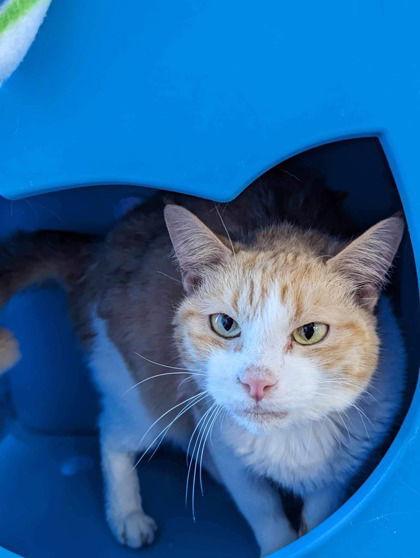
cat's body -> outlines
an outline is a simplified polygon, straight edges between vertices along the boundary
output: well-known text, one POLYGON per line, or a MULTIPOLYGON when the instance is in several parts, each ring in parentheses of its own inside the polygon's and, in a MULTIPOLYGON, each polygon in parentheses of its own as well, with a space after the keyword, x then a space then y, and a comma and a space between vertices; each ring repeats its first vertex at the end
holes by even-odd
MULTIPOLYGON (((135 548, 152 541, 156 524, 143 512, 135 464, 139 455, 160 443, 159 432, 166 432, 165 440, 198 457, 215 476, 222 480, 253 529, 264 555, 295 539, 274 482, 303 497, 302 532, 317 525, 341 503, 351 480, 388 434, 400 407, 404 378, 404 352, 396 320, 386 300, 380 302, 379 317, 382 346, 379 362, 374 309, 379 288, 399 243, 402 229, 401 220, 393 217, 380 231, 384 238, 366 245, 372 272, 365 269, 367 263, 359 253, 360 276, 350 277, 346 248, 348 243, 318 231, 338 233, 343 224, 336 197, 318 185, 300 184, 287 175, 276 186, 258 183, 233 202, 216 207, 212 202, 176 195, 170 199, 192 211, 202 221, 173 205, 166 211, 167 233, 161 196, 128 214, 103 241, 75 238, 67 243, 71 264, 58 243, 44 242, 46 253, 41 250, 30 261, 28 249, 20 239, 7 248, 0 267, 0 291, 5 299, 34 280, 59 275, 67 285, 72 316, 87 350, 95 382, 102 399, 100 426, 108 521, 118 539, 135 548), (294 343, 290 332, 307 323, 328 323, 326 341, 310 347, 294 343), (216 333, 211 316, 224 316, 242 328, 232 339, 216 333), (212 430, 213 443, 204 450, 205 440, 212 430), (171 257, 173 243, 179 264, 171 257)), ((189 484, 198 484, 198 469, 192 465, 189 484)))

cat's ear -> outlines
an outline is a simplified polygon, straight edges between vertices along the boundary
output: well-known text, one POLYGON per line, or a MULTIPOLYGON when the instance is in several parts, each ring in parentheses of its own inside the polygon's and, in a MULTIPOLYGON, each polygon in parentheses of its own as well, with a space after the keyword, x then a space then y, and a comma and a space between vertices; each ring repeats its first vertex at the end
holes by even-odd
POLYGON ((379 222, 349 244, 330 260, 327 264, 334 270, 344 275, 353 282, 356 294, 361 304, 370 310, 374 309, 379 297, 381 289, 386 281, 388 273, 403 236, 404 228, 404 221, 400 213, 379 222))
POLYGON ((181 206, 169 204, 165 207, 164 214, 166 224, 173 247, 180 267, 184 289, 189 293, 200 284, 204 275, 208 269, 227 260, 232 254, 231 250, 203 223, 193 213, 181 206))

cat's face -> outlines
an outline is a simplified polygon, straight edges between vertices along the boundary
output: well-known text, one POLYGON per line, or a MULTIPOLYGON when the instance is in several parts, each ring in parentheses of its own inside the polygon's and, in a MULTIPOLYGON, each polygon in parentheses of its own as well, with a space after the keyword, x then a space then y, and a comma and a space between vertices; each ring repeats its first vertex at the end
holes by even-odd
POLYGON ((192 368, 205 371, 205 377, 198 376, 200 387, 207 390, 214 401, 228 411, 236 420, 249 429, 276 427, 307 419, 319 419, 334 411, 342 411, 352 404, 368 383, 377 363, 378 343, 373 315, 356 305, 350 296, 350 288, 323 264, 311 259, 274 251, 261 253, 239 252, 228 266, 213 270, 198 289, 184 300, 177 314, 177 336, 185 362, 192 368))
POLYGON ((266 250, 239 250, 235 255, 195 218, 192 224, 199 227, 193 235, 179 239, 168 225, 180 264, 187 293, 178 310, 175 319, 175 337, 186 367, 203 370, 204 376, 194 377, 200 388, 207 391, 211 398, 239 423, 251 431, 282 427, 305 420, 318 420, 334 412, 340 412, 351 406, 366 387, 377 365, 378 341, 373 310, 379 291, 374 280, 362 282, 358 274, 382 270, 384 253, 391 262, 401 237, 402 222, 395 217, 395 246, 388 252, 381 246, 382 268, 369 266, 364 272, 360 260, 358 266, 351 260, 360 249, 359 238, 327 262, 296 246, 292 239, 283 238, 283 244, 266 250))

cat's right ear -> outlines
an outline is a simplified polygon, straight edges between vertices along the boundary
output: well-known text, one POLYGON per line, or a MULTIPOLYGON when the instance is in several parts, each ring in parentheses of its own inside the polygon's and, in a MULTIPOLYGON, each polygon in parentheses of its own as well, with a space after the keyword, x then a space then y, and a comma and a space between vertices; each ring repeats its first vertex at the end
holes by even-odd
POLYGON ((184 289, 187 293, 191 292, 200 284, 205 273, 213 266, 224 262, 232 255, 231 251, 207 226, 188 210, 181 206, 169 204, 165 207, 164 216, 169 235, 180 267, 184 289))
POLYGON ((329 266, 336 271, 345 276, 353 283, 356 295, 360 303, 372 311, 376 305, 381 290, 386 282, 388 273, 403 236, 404 228, 404 221, 400 213, 381 221, 369 229, 363 234, 351 242, 328 262, 329 266))

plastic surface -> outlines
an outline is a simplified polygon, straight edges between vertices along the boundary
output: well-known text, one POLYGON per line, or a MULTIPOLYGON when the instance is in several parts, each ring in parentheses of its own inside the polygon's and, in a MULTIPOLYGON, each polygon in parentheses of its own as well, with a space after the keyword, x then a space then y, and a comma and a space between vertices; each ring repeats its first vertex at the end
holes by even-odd
MULTIPOLYGON (((105 521, 97 440, 92 437, 39 436, 15 432, 0 442, 0 489, 2 496, 0 503, 0 527, 3 545, 17 550, 22 557, 65 558, 97 556, 101 558, 130 558, 139 554, 115 541, 105 521), (19 501, 19 497, 26 498, 24 502, 19 501)), ((190 508, 184 507, 185 477, 185 461, 163 451, 151 465, 145 464, 142 468, 142 483, 143 497, 147 499, 149 513, 160 519, 161 529, 157 543, 143 552, 149 558, 175 556, 193 558, 198 554, 204 558, 213 558, 216 552, 222 558, 230 558, 238 552, 242 558, 254 558, 257 554, 257 548, 251 534, 246 530, 243 519, 237 514, 233 503, 229 501, 222 488, 208 478, 204 478, 205 496, 196 503, 200 521, 193 522, 190 508), (238 531, 242 535, 238 541, 238 531)))
MULTIPOLYGON (((417 266, 420 262, 420 168, 418 161, 418 132, 420 128, 419 5, 413 0, 402 6, 390 0, 345 4, 329 1, 245 3, 211 0, 147 3, 129 0, 120 5, 110 1, 61 0, 53 3, 38 38, 21 67, 0 91, 0 193, 10 199, 77 185, 124 183, 175 189, 218 200, 228 200, 273 164, 305 149, 338 139, 378 135, 390 163, 405 211, 417 266)), ((418 539, 420 447, 420 396, 417 392, 399 435, 378 468, 351 500, 315 531, 275 555, 279 557, 340 558, 403 555, 414 558, 420 554, 418 539)), ((65 320, 60 294, 47 292, 14 300, 7 310, 12 324, 25 336, 27 347, 56 331, 64 332, 48 359, 42 354, 33 362, 33 380, 27 363, 10 378, 10 397, 20 423, 44 432, 70 432, 92 428, 95 402, 65 320), (62 397, 71 370, 76 370, 71 397, 81 397, 72 417, 62 397), (57 371, 57 383, 50 382, 57 371)), ((100 518, 100 490, 91 501, 84 480, 78 485, 75 509, 65 509, 65 482, 47 475, 55 466, 56 447, 45 434, 20 446, 19 438, 11 434, 0 444, 0 486, 8 488, 0 518, 0 542, 18 552, 32 540, 41 557, 50 524, 63 538, 63 548, 76 548, 67 543, 69 528, 80 524, 83 513, 99 539, 80 540, 79 555, 88 556, 111 541, 100 518), (52 495, 63 496, 63 513, 47 507, 42 529, 34 530, 34 509, 44 501, 49 479, 52 495), (13 505, 22 521, 20 535, 8 517, 13 505), (33 538, 25 537, 25 520, 33 538)), ((91 219, 104 228, 112 219, 105 204, 80 197, 57 209, 49 196, 45 208, 31 209, 32 199, 21 219, 13 215, 13 204, 2 203, 1 235, 17 225, 46 226, 58 216, 68 215, 59 227, 87 228, 91 219)), ((353 209, 360 220, 377 217, 389 207, 379 185, 385 176, 368 171, 362 153, 341 159, 341 166, 361 173, 354 183, 345 187, 356 193, 353 209)), ((236 532, 223 533, 228 549, 233 541, 238 557, 256 552, 251 539, 221 492, 220 501, 211 490, 213 514, 226 509, 236 532)), ((173 547, 174 556, 214 551, 205 535, 196 537, 192 523, 180 547, 173 547)), ((401 305, 418 320, 417 288, 405 288, 414 275, 401 271, 401 305)), ((412 367, 418 366, 418 341, 408 318, 406 331, 412 350, 412 367)), ((170 548, 154 546, 149 555, 168 555, 170 548)), ((222 533, 224 515, 217 521, 222 533)), ((98 483, 97 468, 91 482, 98 483)), ((165 496, 158 505, 165 509, 165 496)), ((17 201, 15 209, 27 204, 17 201)))

